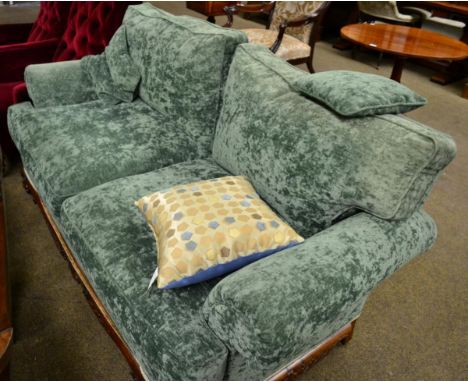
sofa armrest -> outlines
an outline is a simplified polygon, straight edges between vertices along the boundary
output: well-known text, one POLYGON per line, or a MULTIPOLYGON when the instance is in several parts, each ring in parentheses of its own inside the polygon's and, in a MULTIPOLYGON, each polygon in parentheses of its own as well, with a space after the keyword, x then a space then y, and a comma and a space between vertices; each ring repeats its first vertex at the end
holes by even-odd
POLYGON ((19 43, 26 42, 31 31, 33 23, 24 23, 22 24, 4 24, 0 25, 0 45, 14 44, 19 43))
POLYGON ((16 85, 13 89, 13 104, 31 101, 29 96, 25 82, 21 82, 20 84, 16 85))
POLYGON ((57 39, 44 40, 44 41, 15 44, 0 46, 0 82, 11 82, 23 80, 23 76, 24 70, 28 65, 47 62, 51 61, 59 40, 57 39))
POLYGON ((358 316, 368 295, 375 286, 412 258, 428 249, 434 241, 437 233, 435 223, 425 212, 419 211, 405 221, 386 221, 361 212, 309 238, 302 244, 285 250, 250 265, 226 277, 213 288, 204 304, 203 313, 209 326, 231 351, 240 353, 244 358, 252 360, 257 367, 273 372, 275 367, 281 366, 306 352, 358 316))
POLYGON ((89 77, 82 71, 79 59, 77 60, 60 62, 28 66, 25 71, 25 79, 29 95, 35 107, 43 107, 74 104, 77 104, 97 99, 93 86, 89 77))

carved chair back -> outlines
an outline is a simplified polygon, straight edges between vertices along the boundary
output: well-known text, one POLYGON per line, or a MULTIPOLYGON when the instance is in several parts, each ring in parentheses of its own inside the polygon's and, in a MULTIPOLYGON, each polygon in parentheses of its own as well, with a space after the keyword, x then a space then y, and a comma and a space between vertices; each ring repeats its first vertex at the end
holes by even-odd
MULTIPOLYGON (((272 13, 269 29, 275 30, 279 30, 282 21, 286 20, 291 21, 296 19, 314 14, 325 1, 276 1, 272 13)), ((306 43, 309 43, 312 30, 312 24, 308 24, 296 27, 287 27, 286 33, 306 43)))

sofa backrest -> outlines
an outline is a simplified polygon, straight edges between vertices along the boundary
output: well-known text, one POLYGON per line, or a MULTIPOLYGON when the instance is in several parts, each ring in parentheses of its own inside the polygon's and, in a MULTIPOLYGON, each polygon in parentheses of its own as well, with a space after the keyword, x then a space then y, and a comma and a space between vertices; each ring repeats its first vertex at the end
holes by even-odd
POLYGON ((95 1, 74 1, 71 5, 66 28, 54 54, 53 62, 78 59, 88 55, 93 55, 101 53, 107 45, 115 32, 121 24, 125 13, 129 5, 138 3, 139 2, 95 1))
POLYGON ((45 40, 53 38, 60 38, 65 30, 69 13, 71 2, 66 1, 62 2, 56 1, 41 1, 39 13, 32 27, 27 40, 29 42, 33 42, 45 40))
POLYGON ((179 124, 187 126, 186 130, 194 139, 211 140, 219 112, 223 88, 231 60, 237 45, 248 40, 243 32, 226 29, 201 20, 186 16, 175 16, 160 10, 148 3, 129 8, 123 23, 126 28, 128 44, 131 57, 140 70, 141 80, 138 92, 142 100, 158 111, 170 117, 179 124))
POLYGON ((238 47, 226 82, 223 105, 217 127, 213 147, 213 157, 222 166, 234 174, 247 176, 261 196, 290 224, 302 235, 307 237, 332 224, 334 220, 358 208, 385 219, 400 219, 408 217, 421 206, 437 176, 455 155, 455 147, 451 137, 399 115, 387 115, 357 118, 345 118, 303 96, 291 86, 293 81, 310 75, 275 57, 265 48, 250 44, 244 44, 238 47))

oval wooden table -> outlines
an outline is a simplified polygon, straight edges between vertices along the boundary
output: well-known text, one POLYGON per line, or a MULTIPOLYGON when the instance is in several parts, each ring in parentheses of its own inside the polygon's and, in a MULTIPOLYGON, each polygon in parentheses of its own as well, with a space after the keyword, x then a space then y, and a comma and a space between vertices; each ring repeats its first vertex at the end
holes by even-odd
POLYGON ((391 54, 395 56, 395 60, 391 76, 391 79, 400 82, 406 58, 418 58, 436 60, 449 60, 453 61, 462 60, 468 58, 468 45, 458 40, 433 32, 417 28, 388 24, 369 24, 353 24, 345 26, 341 30, 341 36, 346 39, 354 43, 375 51, 391 54))

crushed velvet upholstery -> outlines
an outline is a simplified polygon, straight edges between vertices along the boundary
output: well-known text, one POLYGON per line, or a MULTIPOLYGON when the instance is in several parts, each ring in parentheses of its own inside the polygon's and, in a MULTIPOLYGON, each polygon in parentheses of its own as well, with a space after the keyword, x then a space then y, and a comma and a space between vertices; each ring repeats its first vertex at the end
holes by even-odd
MULTIPOLYGON (((38 18, 32 28, 28 42, 6 46, 0 46, 0 82, 22 81, 25 68, 29 65, 47 62, 77 59, 89 54, 96 54, 101 53, 116 30, 120 25, 127 6, 139 2, 89 1, 91 2, 77 1, 73 2, 41 2, 41 8, 38 18)), ((0 133, 2 150, 10 157, 14 152, 14 145, 8 133, 7 126, 7 108, 14 102, 12 101, 0 106, 0 133)), ((0 94, 0 98, 14 100, 11 90, 8 90, 9 94, 0 94)), ((25 88, 20 101, 27 100, 25 88)), ((7 91, 1 87, 0 92, 7 91)), ((0 34, 4 31, 0 27, 0 34)), ((55 96, 49 93, 50 98, 55 96)))
POLYGON ((81 70, 87 74, 94 86, 95 92, 99 98, 106 100, 112 103, 127 102, 132 102, 136 95, 136 90, 141 78, 140 72, 130 56, 128 49, 127 35, 125 26, 121 26, 115 34, 109 44, 104 53, 100 55, 92 55, 84 57, 81 61, 81 70))
POLYGON ((190 123, 192 132, 208 142, 205 134, 209 132, 210 140, 218 117, 222 91, 232 57, 238 44, 247 41, 245 34, 241 32, 224 28, 186 16, 176 17, 147 3, 137 7, 130 7, 124 19, 130 53, 142 76, 139 92, 141 99, 157 110, 182 124, 190 123))
POLYGON ((11 158, 16 151, 9 135, 7 127, 7 108, 14 103, 13 88, 22 84, 24 68, 30 63, 45 62, 50 61, 59 40, 65 28, 71 2, 41 1, 39 13, 33 24, 12 24, 0 25, 0 142, 3 154, 11 158))
POLYGON ((407 87, 390 79, 378 75, 342 70, 318 73, 299 80, 293 83, 293 87, 304 94, 320 102, 339 114, 348 117, 369 116, 383 114, 396 114, 408 112, 426 104, 428 99, 417 94, 407 87))
POLYGON ((157 9, 148 3, 129 8, 122 27, 102 55, 77 61, 29 66, 26 72, 26 79, 34 106, 28 103, 15 105, 9 109, 9 127, 12 138, 19 149, 26 169, 45 191, 51 207, 56 211, 66 197, 114 179, 147 171, 177 162, 206 157, 210 154, 213 134, 221 102, 222 90, 236 44, 247 39, 243 33, 228 30, 197 19, 173 16, 157 9), (128 91, 139 83, 137 94, 141 97, 134 102, 128 91), (180 30, 183 41, 177 40, 172 33, 180 30), (126 67, 130 62, 134 65, 133 71, 126 67), (130 103, 118 104, 122 100, 130 103), (212 71, 217 67, 217 75, 212 71), (114 91, 118 88, 120 96, 114 91))
POLYGON ((204 302, 217 279, 186 288, 165 291, 154 288, 148 293, 147 288, 156 263, 156 249, 154 237, 143 216, 133 202, 150 192, 166 189, 175 185, 228 175, 225 171, 211 161, 199 160, 170 166, 163 169, 113 181, 87 191, 68 199, 62 206, 60 224, 70 247, 128 345, 140 362, 147 377, 161 380, 216 380, 223 379, 228 350, 205 324, 201 311, 204 302))
POLYGON ((38 184, 36 186, 45 191, 44 197, 55 212, 59 210, 64 199, 79 192, 117 178, 140 173, 178 162, 208 156, 210 147, 206 143, 191 136, 190 132, 175 124, 173 120, 155 111, 140 100, 130 103, 111 105, 98 101, 74 105, 35 109, 28 103, 19 104, 9 110, 9 119, 10 133, 20 152, 25 168, 38 184))
MULTIPOLYGON (((28 85, 28 90, 29 96, 35 108, 51 107, 56 106, 78 104, 85 102, 96 100, 97 96, 94 85, 89 75, 82 70, 80 60, 72 60, 51 64, 40 64, 28 66, 25 71, 25 79, 28 85)), ((10 110, 14 110, 17 106, 13 106, 10 110)))
POLYGON ((257 45, 243 44, 237 50, 226 85, 222 108, 213 146, 213 156, 219 164, 234 174, 247 176, 259 194, 302 236, 307 237, 331 225, 333 221, 356 207, 386 219, 408 218, 420 207, 438 175, 455 156, 455 144, 449 136, 401 116, 393 115, 359 118, 344 118, 303 96, 290 87, 292 83, 313 76, 297 69, 275 56, 267 49, 257 45))
POLYGON ((221 340, 232 350, 238 352, 246 359, 266 372, 271 373, 301 355, 357 316, 366 297, 376 285, 411 259, 430 248, 436 236, 436 225, 425 212, 416 212, 409 219, 396 222, 385 221, 364 213, 353 216, 313 236, 301 245, 283 251, 246 267, 225 278, 213 289, 205 303, 204 312, 210 326, 221 340), (281 274, 281 282, 277 281, 281 274))
POLYGON ((40 1, 40 10, 38 16, 33 24, 27 40, 27 42, 32 42, 61 37, 67 25, 68 14, 70 10, 71 2, 65 1, 61 2, 55 1, 40 1))

